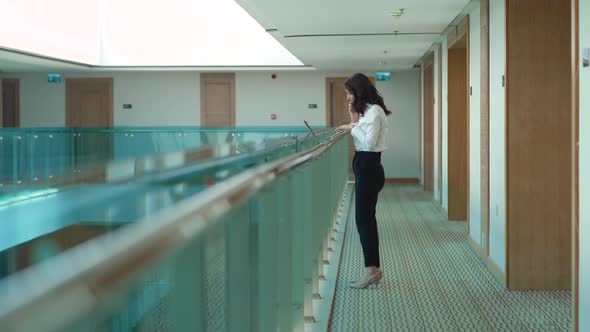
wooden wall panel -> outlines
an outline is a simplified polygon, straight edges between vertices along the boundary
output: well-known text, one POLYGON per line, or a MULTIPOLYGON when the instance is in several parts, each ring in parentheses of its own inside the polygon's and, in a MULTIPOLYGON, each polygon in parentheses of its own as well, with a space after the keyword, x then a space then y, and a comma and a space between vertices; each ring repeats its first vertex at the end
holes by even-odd
POLYGON ((424 78, 424 171, 424 187, 425 191, 433 191, 434 177, 434 99, 434 66, 430 64, 425 67, 424 78))
POLYGON ((486 257, 489 256, 489 159, 489 75, 489 0, 482 0, 481 3, 481 80, 481 177, 481 226, 483 242, 482 243, 482 249, 486 257))
POLYGON ((468 147, 467 143, 468 137, 468 119, 467 109, 468 105, 467 56, 467 48, 452 48, 448 50, 448 156, 449 208, 448 214, 450 220, 467 220, 468 178, 468 147))
POLYGON ((571 118, 571 68, 570 3, 551 0, 507 0, 507 195, 508 287, 512 289, 569 289, 571 285, 571 118))

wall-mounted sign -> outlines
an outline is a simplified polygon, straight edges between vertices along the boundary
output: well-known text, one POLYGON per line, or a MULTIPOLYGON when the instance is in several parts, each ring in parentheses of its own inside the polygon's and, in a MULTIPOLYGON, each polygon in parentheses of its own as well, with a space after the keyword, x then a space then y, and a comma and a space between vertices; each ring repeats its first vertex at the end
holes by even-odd
POLYGON ((582 63, 583 67, 589 67, 590 65, 590 48, 584 48, 583 50, 582 63))
POLYGON ((389 81, 391 78, 391 73, 389 72, 377 72, 376 75, 376 80, 379 81, 389 81))
POLYGON ((48 74, 48 83, 61 83, 63 78, 61 74, 48 74))

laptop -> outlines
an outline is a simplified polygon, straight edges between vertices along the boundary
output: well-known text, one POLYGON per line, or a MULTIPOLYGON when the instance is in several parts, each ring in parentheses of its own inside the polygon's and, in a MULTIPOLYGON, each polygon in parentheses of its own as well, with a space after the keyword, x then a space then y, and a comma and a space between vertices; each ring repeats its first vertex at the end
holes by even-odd
POLYGON ((314 138, 316 140, 317 144, 319 144, 321 143, 319 139, 312 128, 309 125, 306 120, 304 120, 305 126, 306 126, 308 130, 314 138))

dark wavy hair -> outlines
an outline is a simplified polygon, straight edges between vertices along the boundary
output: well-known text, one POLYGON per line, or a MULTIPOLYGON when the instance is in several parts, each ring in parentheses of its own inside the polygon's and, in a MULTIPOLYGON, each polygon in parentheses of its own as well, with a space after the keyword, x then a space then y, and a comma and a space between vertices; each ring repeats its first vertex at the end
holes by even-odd
POLYGON ((382 97, 366 75, 357 72, 344 83, 345 88, 350 94, 354 95, 354 100, 353 104, 354 108, 360 115, 364 115, 368 104, 375 104, 380 106, 384 111, 386 115, 392 114, 386 107, 382 97))

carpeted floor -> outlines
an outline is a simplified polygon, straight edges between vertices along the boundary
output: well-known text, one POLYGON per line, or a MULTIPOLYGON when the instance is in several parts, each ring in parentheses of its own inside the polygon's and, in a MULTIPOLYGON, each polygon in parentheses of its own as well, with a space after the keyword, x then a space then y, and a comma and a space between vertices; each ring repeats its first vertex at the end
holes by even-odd
POLYGON ((330 321, 330 331, 496 331, 571 331, 571 294, 567 291, 528 292, 520 291, 508 291, 503 288, 469 247, 466 240, 467 227, 465 223, 447 221, 442 211, 433 203, 430 195, 423 192, 420 187, 411 185, 387 185, 381 193, 377 210, 380 236, 382 268, 385 276, 381 283, 364 290, 348 289, 347 282, 357 277, 363 269, 362 253, 354 219, 354 209, 349 218, 337 283, 337 288, 330 321))

